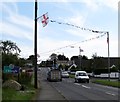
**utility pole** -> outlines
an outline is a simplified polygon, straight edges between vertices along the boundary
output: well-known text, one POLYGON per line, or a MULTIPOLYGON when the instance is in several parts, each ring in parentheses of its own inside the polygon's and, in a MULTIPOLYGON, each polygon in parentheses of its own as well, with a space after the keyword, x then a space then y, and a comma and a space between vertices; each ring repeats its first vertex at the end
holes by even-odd
POLYGON ((81 48, 79 46, 79 52, 80 64, 80 69, 82 69, 81 66, 82 68, 81 63, 81 58, 82 60, 81 55, 81 48))
POLYGON ((35 30, 34 43, 34 52, 35 56, 34 63, 34 88, 38 89, 37 88, 37 0, 35 0, 35 30))
POLYGON ((107 37, 108 49, 108 79, 110 82, 110 58, 109 55, 110 57, 109 45, 109 32, 107 32, 107 37))

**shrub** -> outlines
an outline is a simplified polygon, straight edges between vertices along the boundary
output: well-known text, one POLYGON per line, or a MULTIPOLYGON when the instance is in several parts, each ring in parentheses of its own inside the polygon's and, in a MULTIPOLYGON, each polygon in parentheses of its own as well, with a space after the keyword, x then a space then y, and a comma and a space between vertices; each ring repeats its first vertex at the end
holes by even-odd
POLYGON ((31 84, 32 74, 28 73, 21 73, 19 78, 19 82, 22 84, 27 84, 27 86, 30 82, 31 84))

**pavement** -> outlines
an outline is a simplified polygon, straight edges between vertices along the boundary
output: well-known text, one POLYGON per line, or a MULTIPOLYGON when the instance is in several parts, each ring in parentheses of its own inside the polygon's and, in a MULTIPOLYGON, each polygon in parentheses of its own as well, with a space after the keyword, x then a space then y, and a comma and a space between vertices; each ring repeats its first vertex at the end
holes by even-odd
POLYGON ((62 94, 56 90, 53 86, 48 83, 51 83, 46 80, 39 80, 38 83, 38 89, 39 91, 38 92, 35 100, 47 100, 45 101, 50 100, 55 100, 53 101, 57 100, 61 100, 62 101, 63 99, 64 102, 68 102, 62 94))

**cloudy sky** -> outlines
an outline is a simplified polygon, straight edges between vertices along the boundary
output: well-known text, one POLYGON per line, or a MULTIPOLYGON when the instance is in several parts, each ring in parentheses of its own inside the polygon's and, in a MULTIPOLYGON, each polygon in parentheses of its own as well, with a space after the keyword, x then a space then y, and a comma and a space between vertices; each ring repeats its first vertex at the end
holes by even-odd
MULTIPOLYGON (((50 20, 54 20, 60 22, 67 23, 88 29, 90 29, 100 31, 108 31, 110 35, 110 56, 113 57, 118 57, 118 0, 64 0, 50 0, 42 1, 44 0, 39 0, 38 5, 38 17, 43 15, 44 13, 48 12, 48 15, 50 20)), ((92 55, 96 53, 97 53, 98 56, 108 57, 107 35, 97 38, 96 37, 102 35, 99 33, 93 33, 89 31, 80 29, 75 27, 62 24, 54 23, 50 22, 46 25, 48 26, 43 27, 40 19, 38 21, 38 34, 37 32, 38 47, 37 51, 40 56, 40 60, 44 60, 49 58, 49 56, 53 53, 59 54, 63 54, 64 52, 64 55, 70 58, 70 57, 75 55, 79 55, 79 47, 84 50, 81 54, 84 55, 88 56, 90 59, 92 55), (87 40, 92 38, 96 38, 92 40, 87 40), (75 46, 72 48, 69 45, 75 46)), ((20 57, 28 58, 29 56, 34 54, 34 4, 34 0, 24 1, 26 0, 7 0, 7 2, 4 1, 0 1, 0 36, 2 40, 10 40, 16 43, 21 50, 20 57)))

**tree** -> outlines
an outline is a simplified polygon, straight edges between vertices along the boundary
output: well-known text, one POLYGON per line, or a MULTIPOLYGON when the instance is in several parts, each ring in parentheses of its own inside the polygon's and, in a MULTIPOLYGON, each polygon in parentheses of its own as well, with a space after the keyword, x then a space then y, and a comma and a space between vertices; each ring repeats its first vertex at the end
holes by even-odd
POLYGON ((34 55, 30 55, 28 59, 27 60, 28 63, 32 63, 33 66, 34 64, 35 56, 34 55))
POLYGON ((58 60, 64 60, 69 61, 69 58, 65 57, 67 56, 62 55, 58 55, 58 60))
POLYGON ((16 51, 16 54, 20 53, 21 51, 16 44, 17 43, 15 43, 11 41, 7 40, 8 41, 2 41, 1 40, 0 45, 2 52, 3 53, 7 53, 5 54, 13 53, 13 51, 16 51))
POLYGON ((26 63, 26 59, 22 58, 20 58, 18 64, 19 66, 23 67, 26 63))
POLYGON ((2 54, 2 69, 3 67, 3 66, 11 64, 18 65, 19 65, 18 53, 22 52, 21 51, 15 43, 11 41, 7 40, 8 41, 2 41, 0 42, 0 46, 2 54), (14 52, 14 51, 16 51, 15 55, 14 52))
POLYGON ((87 60, 89 58, 87 56, 83 55, 82 58, 83 59, 87 60))
POLYGON ((57 59, 57 54, 53 53, 50 55, 50 59, 52 60, 57 59))
POLYGON ((17 55, 9 53, 11 54, 9 54, 3 53, 2 56, 2 69, 4 65, 5 66, 9 66, 11 64, 15 64, 13 65, 19 66, 19 60, 17 56, 17 55))
POLYGON ((72 60, 78 59, 78 56, 72 56, 71 59, 72 60))
POLYGON ((35 58, 35 56, 34 55, 30 55, 28 59, 26 60, 31 60, 32 62, 35 58))

